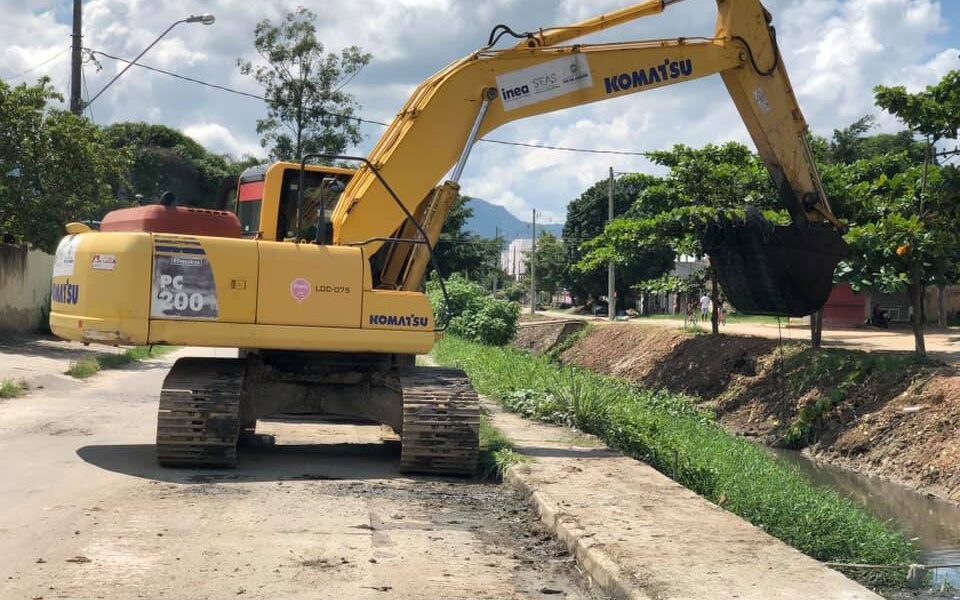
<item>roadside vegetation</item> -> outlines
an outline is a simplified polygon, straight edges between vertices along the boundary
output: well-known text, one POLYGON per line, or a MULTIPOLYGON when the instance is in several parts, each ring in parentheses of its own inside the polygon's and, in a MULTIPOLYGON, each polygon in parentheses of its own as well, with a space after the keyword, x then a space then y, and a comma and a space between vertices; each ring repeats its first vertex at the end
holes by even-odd
MULTIPOLYGON (((435 347, 434 356, 440 364, 465 368, 479 392, 496 398, 509 409, 530 418, 571 426, 601 438, 613 447, 643 461, 701 495, 818 560, 839 563, 906 564, 917 561, 917 549, 900 534, 833 491, 816 488, 795 470, 778 462, 761 447, 726 433, 710 414, 700 411, 686 398, 666 391, 649 391, 617 379, 573 367, 560 366, 543 357, 532 356, 512 348, 490 347, 449 335, 435 347)), ((895 571, 858 572, 851 570, 851 575, 873 584, 901 585, 903 574, 895 571)))
POLYGON ((455 274, 446 280, 447 298, 443 296, 438 279, 433 279, 427 283, 427 290, 434 313, 439 316, 449 312, 448 332, 478 342, 495 345, 505 345, 513 339, 516 333, 520 309, 520 305, 515 302, 501 300, 488 296, 484 288, 459 274, 455 274))
POLYGON ((24 393, 28 388, 28 386, 24 380, 16 380, 11 378, 7 378, 0 381, 0 399, 5 399, 14 398, 24 393))
POLYGON ((481 418, 480 431, 480 449, 478 471, 480 477, 487 479, 500 480, 511 466, 522 461, 524 457, 515 451, 512 443, 505 435, 491 424, 487 414, 483 414, 481 418))
POLYGON ((103 353, 92 359, 85 359, 71 363, 65 374, 80 379, 88 378, 102 370, 120 368, 129 364, 147 359, 161 356, 175 350, 174 346, 156 345, 152 346, 142 346, 131 348, 121 353, 103 353))

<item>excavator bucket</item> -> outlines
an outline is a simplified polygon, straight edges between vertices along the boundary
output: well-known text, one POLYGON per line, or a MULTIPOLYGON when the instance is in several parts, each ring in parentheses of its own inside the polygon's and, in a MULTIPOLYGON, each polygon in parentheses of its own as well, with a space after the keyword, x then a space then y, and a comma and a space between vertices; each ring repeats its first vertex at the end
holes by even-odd
POLYGON ((751 220, 743 224, 714 226, 707 230, 704 240, 705 247, 724 293, 733 306, 740 312, 754 314, 798 317, 808 315, 821 309, 832 290, 834 271, 838 263, 848 255, 848 249, 840 234, 833 227, 811 226, 775 226, 769 223, 751 220))

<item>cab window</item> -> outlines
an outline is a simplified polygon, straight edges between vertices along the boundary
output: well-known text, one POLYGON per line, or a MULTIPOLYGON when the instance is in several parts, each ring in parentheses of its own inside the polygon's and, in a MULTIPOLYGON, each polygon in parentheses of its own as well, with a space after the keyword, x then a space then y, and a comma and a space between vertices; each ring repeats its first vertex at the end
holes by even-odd
MULTIPOLYGON (((304 186, 301 230, 300 239, 314 240, 316 231, 317 211, 322 203, 327 231, 324 236, 325 241, 330 242, 331 232, 330 224, 333 211, 339 198, 339 190, 349 180, 349 176, 307 171, 304 175, 304 186)), ((297 237, 297 208, 299 177, 299 170, 289 168, 284 175, 276 236, 276 240, 292 239, 297 237)))

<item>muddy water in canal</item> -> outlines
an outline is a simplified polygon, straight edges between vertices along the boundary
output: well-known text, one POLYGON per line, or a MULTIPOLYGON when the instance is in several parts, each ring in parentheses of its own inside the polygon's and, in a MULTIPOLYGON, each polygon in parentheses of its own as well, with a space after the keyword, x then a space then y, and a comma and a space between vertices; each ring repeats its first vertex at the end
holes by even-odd
MULTIPOLYGON (((960 507, 948 502, 922 494, 898 484, 827 464, 815 462, 795 451, 774 450, 775 454, 782 460, 796 467, 816 485, 833 489, 865 507, 877 517, 890 521, 910 538, 916 538, 916 543, 923 553, 923 563, 931 565, 960 565, 960 507)), ((960 588, 960 568, 934 570, 935 585, 939 586, 945 579, 956 588, 960 588)))

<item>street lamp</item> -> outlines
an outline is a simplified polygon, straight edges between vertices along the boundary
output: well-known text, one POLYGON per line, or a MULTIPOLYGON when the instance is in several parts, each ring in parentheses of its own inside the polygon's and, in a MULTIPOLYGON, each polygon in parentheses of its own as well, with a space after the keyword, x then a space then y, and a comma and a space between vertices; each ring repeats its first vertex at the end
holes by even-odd
POLYGON ((131 67, 174 28, 181 23, 200 23, 205 26, 212 25, 215 21, 215 16, 212 14, 208 14, 193 15, 173 23, 139 54, 131 61, 115 76, 92 98, 87 102, 82 104, 84 107, 89 106, 99 97, 118 79, 131 67))

